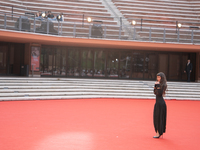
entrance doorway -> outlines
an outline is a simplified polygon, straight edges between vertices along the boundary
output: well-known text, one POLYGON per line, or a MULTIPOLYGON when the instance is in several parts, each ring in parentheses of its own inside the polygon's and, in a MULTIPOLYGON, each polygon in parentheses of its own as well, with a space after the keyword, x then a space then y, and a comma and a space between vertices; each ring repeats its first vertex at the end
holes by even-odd
POLYGON ((12 43, 0 43, 0 75, 20 75, 21 68, 19 67, 22 65, 24 65, 24 44, 12 43))
POLYGON ((8 47, 5 45, 0 45, 0 74, 5 75, 3 74, 7 74, 7 59, 8 47))

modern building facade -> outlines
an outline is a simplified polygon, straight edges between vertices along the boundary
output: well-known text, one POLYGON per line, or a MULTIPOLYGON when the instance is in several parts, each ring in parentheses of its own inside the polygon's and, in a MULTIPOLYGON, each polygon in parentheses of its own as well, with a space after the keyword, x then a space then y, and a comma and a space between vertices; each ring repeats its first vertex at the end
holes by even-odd
POLYGON ((191 81, 198 81, 200 78, 199 60, 200 56, 199 51, 200 50, 198 45, 175 44, 142 42, 126 41, 108 40, 96 39, 85 39, 73 38, 59 37, 26 33, 12 32, 1 31, 0 54, 0 75, 3 76, 27 76, 25 75, 44 77, 64 77, 87 78, 100 78, 119 79, 142 80, 156 80, 156 74, 161 71, 165 73, 168 81, 186 81, 186 75, 184 71, 187 59, 191 59, 193 66, 193 70, 191 76, 191 81), (28 69, 28 74, 24 73, 24 69, 28 69), (11 42, 15 40, 15 42, 11 42))

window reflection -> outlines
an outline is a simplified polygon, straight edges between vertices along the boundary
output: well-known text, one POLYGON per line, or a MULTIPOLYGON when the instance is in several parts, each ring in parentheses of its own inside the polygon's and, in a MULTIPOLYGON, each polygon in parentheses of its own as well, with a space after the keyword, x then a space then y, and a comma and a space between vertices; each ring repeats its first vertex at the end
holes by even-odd
POLYGON ((131 53, 129 52, 125 52, 121 53, 120 61, 120 65, 119 76, 121 78, 130 78, 131 74, 131 53))
POLYGON ((49 48, 42 48, 41 50, 40 65, 40 69, 41 75, 52 75, 53 63, 53 50, 49 48))
POLYGON ((68 55, 67 59, 68 59, 67 63, 68 61, 67 66, 68 64, 67 69, 67 75, 70 76, 76 76, 76 77, 80 75, 80 71, 79 64, 80 61, 79 56, 79 50, 73 49, 69 50, 68 51, 68 55))
MULTIPOLYGON (((41 52, 40 69, 41 75, 50 76, 58 76, 81 77, 93 77, 100 78, 98 77, 107 78, 116 78, 144 79, 148 79, 155 80, 157 72, 164 72, 168 80, 185 80, 187 75, 183 73, 185 68, 185 62, 187 62, 188 54, 186 53, 178 54, 180 53, 169 53, 171 54, 161 52, 157 53, 152 51, 145 52, 137 51, 108 50, 85 48, 81 48, 51 47, 45 46, 41 48, 41 52)), ((1 68, 5 58, 2 50, 0 53, 1 68)), ((11 58, 9 63, 12 63, 11 58)))
POLYGON ((50 76, 48 75, 61 76, 65 76, 66 74, 66 50, 64 49, 52 49, 47 47, 43 47, 41 50, 40 65, 40 69, 41 75, 45 75, 50 76))
POLYGON ((180 55, 175 55, 171 54, 173 55, 168 55, 170 56, 169 61, 169 78, 172 80, 181 78, 180 77, 180 55))
POLYGON ((93 51, 89 50, 83 50, 81 53, 81 76, 86 77, 92 77, 93 75, 93 51))
POLYGON ((157 64, 156 66, 157 62, 156 55, 153 53, 148 53, 145 55, 144 64, 144 78, 147 79, 154 79, 156 78, 157 70, 157 64))
POLYGON ((108 51, 107 64, 107 76, 113 78, 117 78, 118 76, 118 71, 119 57, 119 52, 113 51, 109 52, 108 51))
POLYGON ((105 52, 101 50, 101 51, 96 50, 95 52, 94 50, 94 77, 105 77, 105 72, 106 70, 105 71, 106 65, 105 67, 106 63, 105 52))
POLYGON ((66 50, 58 49, 56 49, 55 52, 54 61, 55 59, 54 64, 54 70, 53 75, 58 76, 65 76, 66 74, 66 50))
POLYGON ((133 70, 132 74, 132 78, 144 79, 143 78, 143 71, 144 67, 143 69, 144 61, 144 54, 139 52, 133 52, 132 55, 132 72, 133 70))
POLYGON ((168 78, 168 54, 159 54, 158 57, 159 61, 158 59, 158 72, 163 72, 166 76, 167 80, 168 78))

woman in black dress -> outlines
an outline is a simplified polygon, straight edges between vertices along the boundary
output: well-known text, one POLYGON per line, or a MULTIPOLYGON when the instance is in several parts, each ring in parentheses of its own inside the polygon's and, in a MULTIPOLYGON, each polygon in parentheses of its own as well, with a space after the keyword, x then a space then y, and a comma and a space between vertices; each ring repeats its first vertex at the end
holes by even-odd
POLYGON ((154 114, 153 116, 154 126, 156 134, 157 135, 152 138, 158 138, 165 133, 166 127, 166 106, 165 102, 163 98, 163 94, 164 95, 167 88, 166 77, 164 73, 162 72, 161 72, 157 74, 157 81, 155 83, 154 89, 154 93, 156 96, 156 102, 154 108, 154 114))

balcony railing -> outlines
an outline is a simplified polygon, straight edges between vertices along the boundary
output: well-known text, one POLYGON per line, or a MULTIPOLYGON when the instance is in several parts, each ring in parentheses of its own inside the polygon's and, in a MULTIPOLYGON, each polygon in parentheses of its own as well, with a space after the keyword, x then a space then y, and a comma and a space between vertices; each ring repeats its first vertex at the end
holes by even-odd
MULTIPOLYGON (((45 34, 57 36, 61 36, 77 38, 92 38, 105 39, 118 40, 141 41, 155 42, 168 43, 179 43, 196 44, 200 44, 200 32, 199 27, 200 23, 191 22, 185 22, 157 20, 143 19, 125 18, 115 18, 109 19, 112 17, 93 16, 89 16, 91 17, 96 19, 91 22, 87 22, 87 16, 83 15, 80 17, 74 17, 74 21, 70 20, 65 16, 65 21, 59 21, 55 19, 42 18, 42 19, 35 17, 35 15, 28 14, 22 15, 11 13, 0 13, 0 28, 7 30, 13 30, 21 32, 28 32, 41 34, 45 34), (131 25, 130 20, 134 20, 138 23, 135 25, 131 25), (183 24, 181 28, 176 25, 179 23, 183 24), (125 19, 129 21, 129 23, 123 23, 125 19), (119 20, 119 24, 117 21, 111 21, 114 20, 119 20), (79 18, 78 22, 75 20, 79 18)), ((74 14, 64 14, 64 16, 70 15, 79 16, 74 14)))

